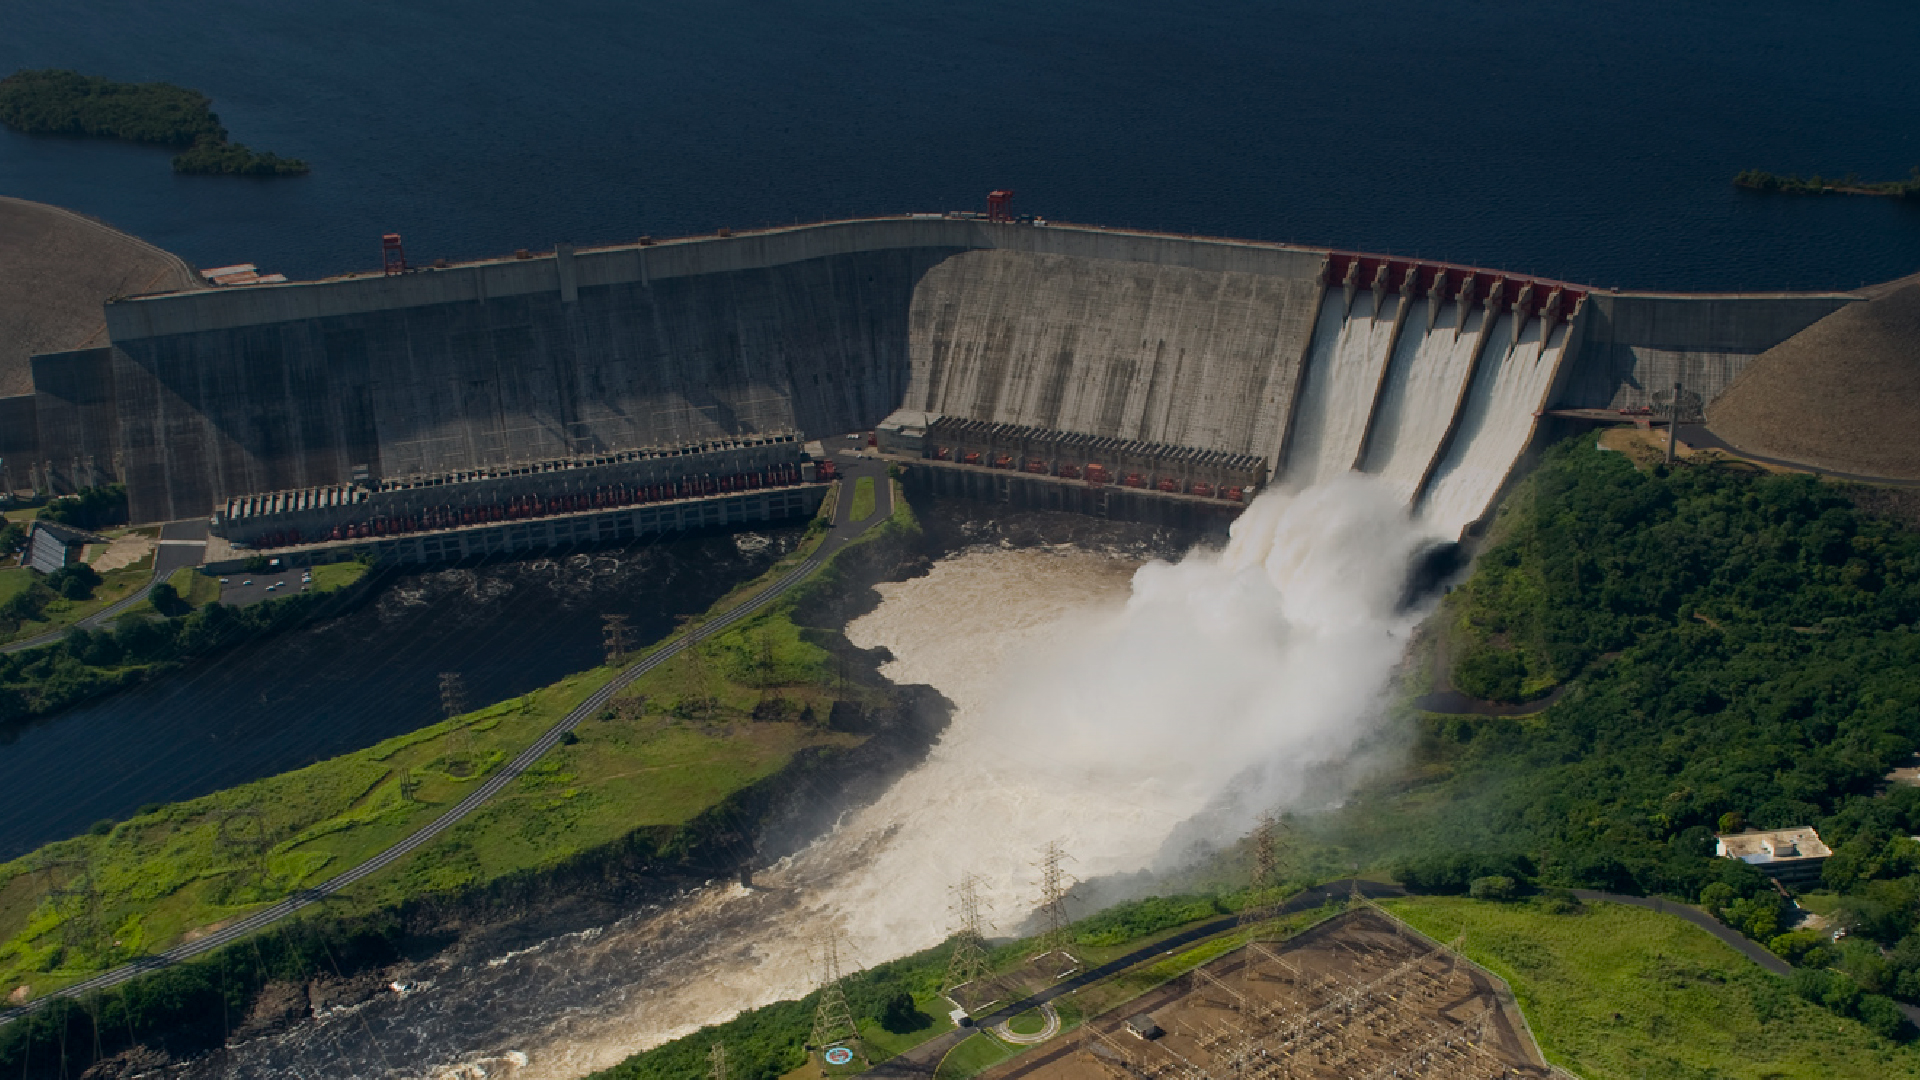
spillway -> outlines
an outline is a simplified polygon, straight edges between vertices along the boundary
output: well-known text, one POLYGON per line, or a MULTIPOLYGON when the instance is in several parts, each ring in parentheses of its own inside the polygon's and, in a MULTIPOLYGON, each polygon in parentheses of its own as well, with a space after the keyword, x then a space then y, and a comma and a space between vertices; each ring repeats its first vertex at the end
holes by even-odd
POLYGON ((1105 446, 1152 443, 1169 453, 1242 456, 1266 462, 1268 476, 1303 485, 1355 468, 1376 474, 1450 528, 1478 519, 1535 433, 1540 406, 1602 408, 1637 405, 1647 388, 1683 379, 1709 397, 1760 353, 1858 297, 1848 294, 1729 296, 1594 294, 1579 286, 1469 267, 1294 246, 1057 224, 995 222, 953 213, 903 215, 482 260, 412 271, 119 298, 104 307, 111 344, 32 358, 32 392, 0 398, 0 458, 13 486, 64 493, 99 483, 124 482, 135 523, 203 517, 234 498, 791 431, 813 438, 873 428, 896 410, 1044 430, 1105 446), (1463 393, 1483 322, 1517 316, 1558 336, 1504 383, 1505 345, 1472 393, 1463 393))
POLYGON ((1377 300, 1372 292, 1361 291, 1349 301, 1342 292, 1330 291, 1324 300, 1309 353, 1308 369, 1295 419, 1285 481, 1304 487, 1336 477, 1355 466, 1385 367, 1402 298, 1389 294, 1377 300))
POLYGON ((1430 467, 1451 422, 1453 409, 1437 405, 1459 401, 1470 375, 1484 317, 1483 310, 1463 313, 1458 302, 1444 302, 1432 320, 1432 330, 1424 330, 1434 301, 1424 297, 1411 307, 1385 382, 1362 470, 1380 476, 1404 502, 1411 503, 1430 467))
POLYGON ((1419 506, 1420 516, 1442 535, 1455 535, 1484 514, 1530 438, 1535 415, 1542 407, 1565 343, 1565 328, 1554 327, 1551 339, 1543 341, 1541 322, 1531 319, 1515 339, 1513 333, 1514 315, 1501 315, 1490 330, 1453 439, 1419 506))

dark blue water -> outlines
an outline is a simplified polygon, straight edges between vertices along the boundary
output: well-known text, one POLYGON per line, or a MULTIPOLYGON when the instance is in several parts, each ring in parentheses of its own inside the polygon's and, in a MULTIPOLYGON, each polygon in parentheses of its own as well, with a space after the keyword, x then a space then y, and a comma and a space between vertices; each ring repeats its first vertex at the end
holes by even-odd
POLYGON ((313 162, 311 178, 275 181, 172 177, 165 150, 0 135, 0 192, 67 205, 112 221, 204 265, 243 261, 302 276, 374 265, 381 232, 401 231, 415 260, 845 215, 975 206, 996 185, 1017 189, 1019 209, 1057 218, 1420 254, 1607 285, 1684 289, 1850 286, 1920 270, 1920 206, 1881 199, 1762 197, 1735 192, 1728 180, 1744 167, 1894 179, 1920 163, 1920 4, 1601 1, 1523 6, 1382 0, 1366 5, 1243 0, 1192 3, 867 0, 661 2, 657 0, 275 0, 0 0, 0 68, 62 66, 125 80, 165 79, 206 91, 239 140, 313 162))

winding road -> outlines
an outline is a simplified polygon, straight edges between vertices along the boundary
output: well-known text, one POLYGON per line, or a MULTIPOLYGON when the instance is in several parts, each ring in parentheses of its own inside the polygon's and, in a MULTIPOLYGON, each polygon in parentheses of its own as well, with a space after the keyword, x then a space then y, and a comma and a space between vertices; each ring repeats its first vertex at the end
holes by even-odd
POLYGON ((146 599, 154 586, 180 568, 199 565, 204 555, 209 524, 203 520, 165 523, 154 552, 154 571, 148 582, 126 597, 64 628, 0 647, 0 653, 11 653, 57 643, 73 628, 97 628, 146 599))
POLYGON ((559 743, 577 724, 601 711, 619 691, 690 646, 750 616, 803 581, 872 526, 885 522, 893 514, 893 496, 884 462, 852 454, 840 454, 837 462, 843 479, 831 530, 812 555, 745 601, 634 662, 550 728, 542 736, 460 801, 426 826, 373 857, 315 887, 294 894, 269 907, 203 937, 49 993, 28 1004, 0 1012, 0 1025, 25 1016, 60 998, 71 998, 108 989, 155 969, 175 964, 223 947, 286 918, 383 869, 425 845, 485 804, 559 743), (853 485, 861 477, 875 478, 877 507, 864 521, 850 521, 853 485))

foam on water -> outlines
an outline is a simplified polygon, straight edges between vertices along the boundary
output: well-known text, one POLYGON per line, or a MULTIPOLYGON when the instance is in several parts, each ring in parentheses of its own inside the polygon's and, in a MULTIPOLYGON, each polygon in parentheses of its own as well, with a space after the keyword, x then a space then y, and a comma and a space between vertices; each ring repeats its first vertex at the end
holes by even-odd
POLYGON ((1362 470, 1379 476, 1403 502, 1411 502, 1441 443, 1470 372, 1485 312, 1478 310, 1469 313, 1465 326, 1460 325, 1461 311, 1457 302, 1443 303, 1430 331, 1425 329, 1432 300, 1424 297, 1411 307, 1386 380, 1362 470))
POLYGON ((1491 330, 1452 441, 1418 508, 1422 519, 1434 533, 1456 539, 1464 527, 1485 513, 1529 440, 1565 344, 1566 326, 1555 326, 1550 340, 1542 342, 1540 319, 1530 319, 1515 342, 1511 314, 1501 316, 1491 330))
POLYGON ((1408 557, 1424 540, 1385 484, 1356 474, 1300 492, 1264 492, 1238 520, 1226 549, 1140 566, 1075 551, 975 550, 944 560, 917 579, 881 586, 882 604, 848 628, 856 645, 887 647, 896 657, 883 670, 896 683, 930 682, 955 704, 952 724, 924 762, 816 843, 756 876, 756 889, 717 884, 591 933, 566 934, 489 957, 441 957, 412 976, 432 992, 380 995, 350 1018, 300 1025, 286 1035, 254 1041, 192 1071, 197 1076, 415 1077, 469 1075, 574 1078, 757 1005, 805 994, 820 976, 813 935, 836 926, 843 966, 869 965, 936 944, 950 933, 950 888, 963 872, 981 875, 986 911, 997 933, 1013 932, 1037 903, 1034 861, 1043 844, 1062 842, 1079 878, 1134 872, 1160 863, 1179 827, 1205 813, 1215 839, 1226 843, 1261 809, 1290 802, 1325 764, 1345 758, 1374 728, 1380 695, 1413 621, 1394 611, 1408 557))

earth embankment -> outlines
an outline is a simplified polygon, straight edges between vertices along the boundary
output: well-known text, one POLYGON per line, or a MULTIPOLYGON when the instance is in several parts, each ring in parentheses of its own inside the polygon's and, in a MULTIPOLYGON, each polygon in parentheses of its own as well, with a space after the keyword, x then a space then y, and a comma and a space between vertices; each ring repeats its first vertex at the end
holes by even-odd
POLYGON ((111 296, 195 288, 201 284, 197 273, 180 258, 100 222, 58 207, 0 196, 0 397, 32 393, 29 358, 35 354, 80 348, 106 342, 102 303, 111 296))
POLYGON ((1920 446, 1910 435, 1920 428, 1920 282, 1842 308, 1759 356, 1706 412, 1710 430, 1742 451, 1857 475, 1920 481, 1920 446))

